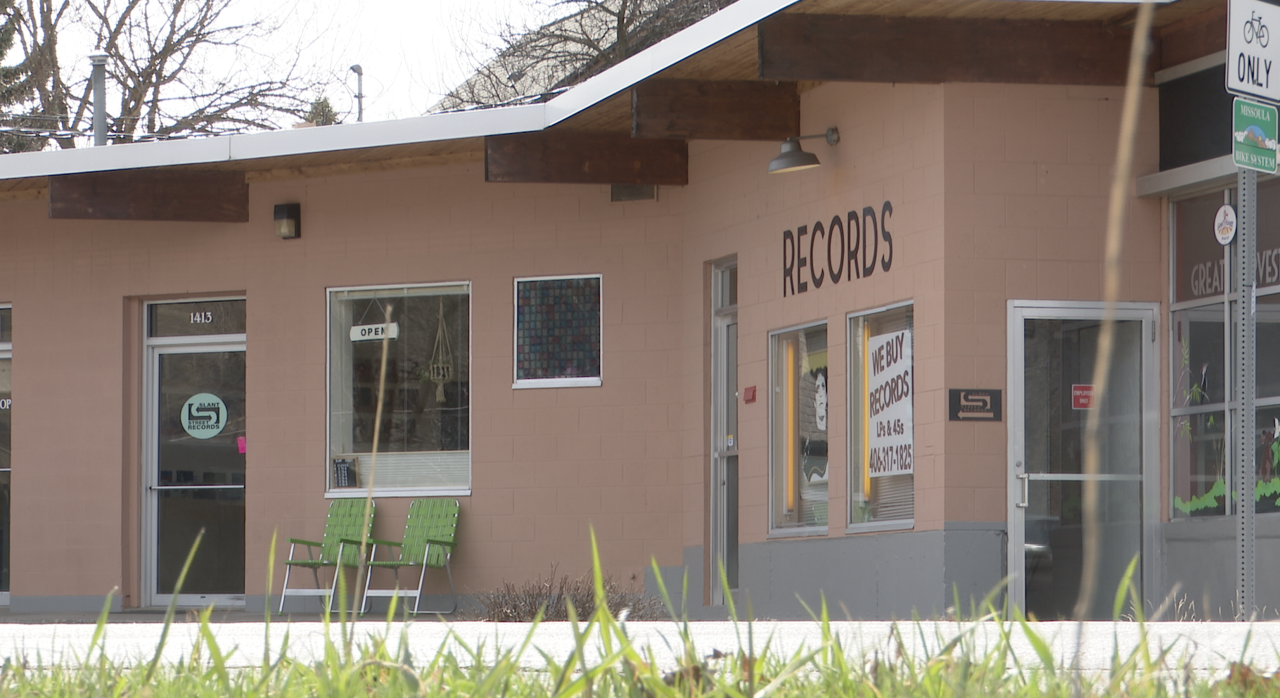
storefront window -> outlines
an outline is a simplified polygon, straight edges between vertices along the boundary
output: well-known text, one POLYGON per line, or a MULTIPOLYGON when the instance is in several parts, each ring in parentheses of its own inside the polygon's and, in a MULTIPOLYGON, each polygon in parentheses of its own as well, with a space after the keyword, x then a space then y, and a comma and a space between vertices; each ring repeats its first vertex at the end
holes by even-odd
POLYGON ((828 522, 828 401, 829 395, 827 327, 823 323, 771 334, 771 360, 772 528, 777 529, 798 529, 808 527, 826 527, 828 522))
MULTIPOLYGON (((1173 375, 1171 397, 1173 490, 1171 514, 1174 518, 1228 514, 1228 444, 1226 433, 1232 371, 1227 305, 1222 302, 1232 289, 1227 252, 1211 235, 1215 214, 1225 201, 1234 199, 1234 189, 1211 193, 1177 202, 1174 208, 1174 308, 1171 325, 1173 375)), ((1257 267, 1256 461, 1258 470, 1257 511, 1280 511, 1280 364, 1267 358, 1280 355, 1280 224, 1280 180, 1259 184, 1257 267)))
POLYGON ((597 386, 601 384, 601 276, 593 276, 517 279, 515 293, 516 330, 515 345, 515 387, 552 387, 597 386))
POLYGON ((453 285, 331 290, 330 295, 329 489, 336 493, 369 486, 374 434, 378 434, 378 459, 372 485, 375 490, 467 491, 470 487, 469 402, 470 320, 469 285, 453 285), (381 422, 375 425, 383 337, 388 348, 381 422))
POLYGON ((1216 303, 1173 313, 1173 333, 1176 368, 1172 411, 1174 439, 1174 516, 1199 516, 1225 512, 1224 498, 1226 457, 1225 424, 1227 392, 1223 303, 1216 303))
POLYGON ((909 527, 914 517, 914 421, 913 310, 909 305, 850 317, 848 328, 850 399, 849 413, 850 483, 849 523, 851 527, 909 527))

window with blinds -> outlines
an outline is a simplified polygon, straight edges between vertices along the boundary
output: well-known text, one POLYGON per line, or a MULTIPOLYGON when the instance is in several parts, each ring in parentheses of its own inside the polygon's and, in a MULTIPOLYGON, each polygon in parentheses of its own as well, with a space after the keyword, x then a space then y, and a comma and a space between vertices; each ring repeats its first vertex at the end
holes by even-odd
POLYGON ((913 420, 914 413, 913 324, 913 307, 909 304, 848 316, 849 436, 850 462, 848 525, 854 529, 910 528, 913 524, 914 513, 913 420))

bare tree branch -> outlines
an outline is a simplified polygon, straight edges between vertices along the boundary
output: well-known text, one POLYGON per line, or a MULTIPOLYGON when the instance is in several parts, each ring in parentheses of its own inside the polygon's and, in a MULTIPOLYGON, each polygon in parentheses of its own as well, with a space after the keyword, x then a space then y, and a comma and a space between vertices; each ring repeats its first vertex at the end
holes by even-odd
MULTIPOLYGON (((21 67, 25 82, 13 84, 28 102, 27 112, 65 133, 51 136, 60 148, 76 147, 73 133, 87 130, 93 117, 92 88, 89 76, 80 70, 69 71, 78 77, 67 81, 57 59, 59 34, 73 29, 93 35, 98 51, 107 55, 108 90, 114 102, 107 123, 114 143, 150 138, 280 128, 282 121, 295 121, 307 112, 321 81, 304 75, 296 56, 282 65, 263 67, 271 62, 267 56, 253 53, 253 45, 264 44, 277 27, 263 17, 239 24, 226 21, 232 0, 17 0, 24 5, 10 13, 16 21, 15 35, 25 57, 21 67)), ((0 12, 0 28, 6 17, 0 12)))
POLYGON ((497 57, 483 63, 472 77, 449 93, 432 111, 443 111, 504 104, 519 100, 538 99, 597 74, 734 2, 730 0, 548 0, 543 2, 553 20, 536 27, 507 25, 498 30, 495 40, 481 49, 497 57))

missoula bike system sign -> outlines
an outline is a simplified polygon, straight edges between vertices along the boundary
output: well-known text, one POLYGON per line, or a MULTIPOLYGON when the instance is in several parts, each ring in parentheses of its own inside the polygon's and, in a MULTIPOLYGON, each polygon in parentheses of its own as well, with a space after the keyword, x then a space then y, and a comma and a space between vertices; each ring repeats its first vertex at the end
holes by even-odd
POLYGON ((1277 141, 1277 108, 1236 97, 1233 108, 1233 159, 1236 166, 1255 170, 1274 175, 1277 171, 1276 145, 1277 141))
POLYGON ((783 297, 805 293, 829 283, 833 285, 871 276, 878 269, 888 273, 893 263, 893 239, 888 227, 893 211, 892 203, 885 200, 879 210, 869 206, 848 211, 847 215, 835 215, 829 222, 819 221, 783 231, 783 297))

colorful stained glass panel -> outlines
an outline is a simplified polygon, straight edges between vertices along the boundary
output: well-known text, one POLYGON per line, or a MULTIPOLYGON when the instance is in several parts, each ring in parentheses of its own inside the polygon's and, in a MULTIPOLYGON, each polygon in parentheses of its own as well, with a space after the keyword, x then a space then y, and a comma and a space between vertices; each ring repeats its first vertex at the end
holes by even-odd
POLYGON ((525 280, 516 282, 516 380, 597 377, 601 376, 601 277, 580 277, 574 278, 525 280))

